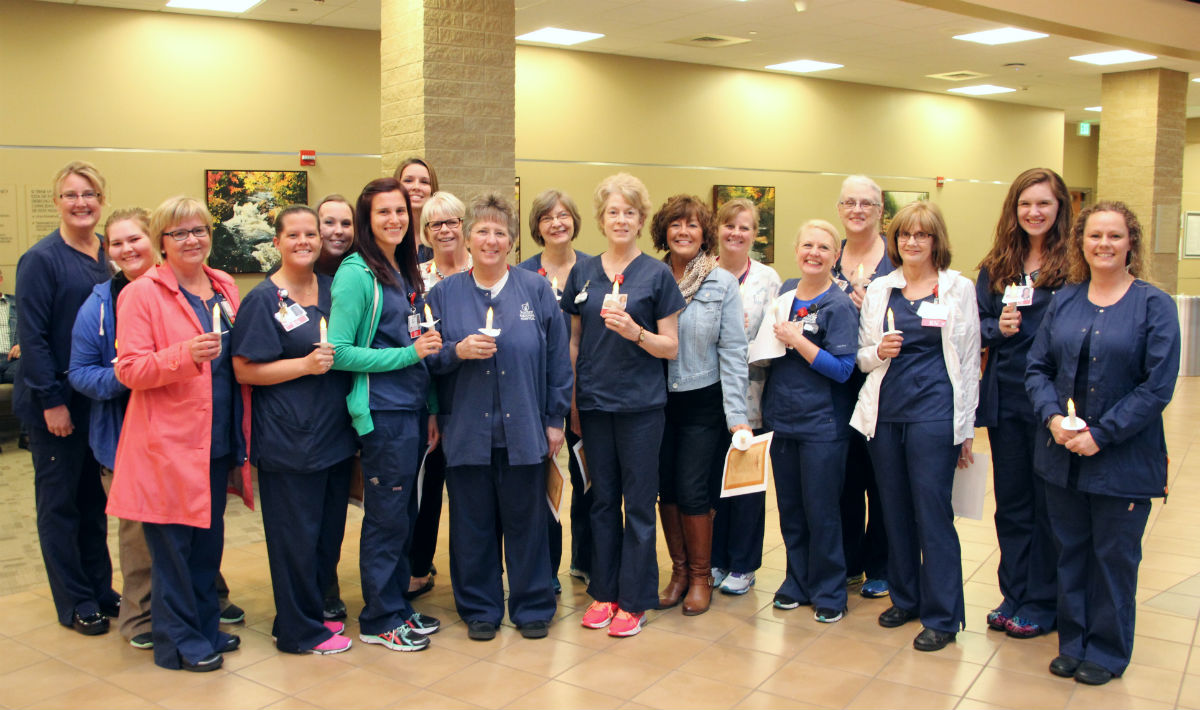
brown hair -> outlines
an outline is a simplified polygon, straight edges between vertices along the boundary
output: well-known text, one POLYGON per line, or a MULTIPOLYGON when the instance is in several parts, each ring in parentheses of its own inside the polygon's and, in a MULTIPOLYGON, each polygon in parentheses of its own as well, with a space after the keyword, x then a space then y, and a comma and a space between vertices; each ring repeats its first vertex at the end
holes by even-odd
POLYGON ((719 227, 727 223, 731 223, 736 216, 744 211, 750 211, 752 219, 752 230, 757 233, 759 218, 759 214, 757 206, 750 200, 745 198, 735 198, 724 203, 717 211, 714 220, 714 227, 719 227))
POLYGON ((678 194, 668 198, 654 216, 651 226, 652 244, 660 251, 669 251, 667 232, 669 225, 677 220, 691 218, 698 222, 702 230, 701 252, 713 254, 717 244, 711 209, 700 198, 692 195, 678 194))
POLYGON ((1083 256, 1082 245, 1087 221, 1092 215, 1102 212, 1111 212, 1121 215, 1124 219, 1130 240, 1129 251, 1127 255, 1127 270, 1132 276, 1145 280, 1149 278, 1149 265, 1145 258, 1145 247, 1142 228, 1137 217, 1122 201, 1101 201, 1082 210, 1076 219, 1071 230, 1068 257, 1069 268, 1068 279, 1072 282, 1081 282, 1090 278, 1090 268, 1083 256))
POLYGON ((991 291, 1001 294, 1006 284, 1020 281, 1024 270, 1024 261, 1029 252, 1030 244, 1028 235, 1020 225, 1017 216, 1019 197, 1024 191, 1037 184, 1048 184, 1058 203, 1057 215, 1054 223, 1046 234, 1042 245, 1043 259, 1035 286, 1053 288, 1060 286, 1068 277, 1067 244, 1071 226, 1072 201, 1064 181, 1055 171, 1043 168, 1034 168, 1022 172, 1012 183, 1003 204, 992 248, 976 268, 988 270, 991 291))
POLYGON ((416 258, 416 250, 413 244, 415 229, 411 217, 411 207, 408 194, 397 178, 378 178, 370 182, 364 187, 357 200, 354 219, 355 235, 354 249, 360 254, 377 280, 386 286, 397 286, 397 280, 380 246, 376 243, 371 224, 371 213, 373 200, 377 195, 394 191, 401 193, 410 218, 403 241, 395 247, 395 260, 407 284, 419 294, 424 292, 423 282, 418 269, 416 258))
POLYGON ((938 272, 947 269, 951 262, 951 253, 948 232, 941 210, 936 204, 925 200, 920 200, 908 204, 901 208, 889 223, 886 235, 887 253, 893 265, 899 267, 903 264, 898 244, 898 237, 901 231, 909 232, 922 231, 932 234, 933 238, 931 247, 933 265, 938 272))
POLYGON ((473 196, 470 200, 465 223, 464 237, 469 241, 470 232, 476 224, 485 221, 494 221, 505 225, 510 239, 510 248, 517 238, 517 215, 511 203, 498 192, 490 191, 473 196))
POLYGON ((318 227, 318 235, 319 233, 319 219, 317 211, 306 205, 292 204, 279 211, 274 222, 274 229, 276 238, 280 237, 284 230, 284 221, 286 217, 295 214, 307 214, 311 215, 318 227))
POLYGON ((557 189, 548 189, 534 198, 530 211, 529 224, 531 236, 537 245, 544 246, 545 241, 540 232, 540 220, 552 211, 556 205, 561 203, 570 214, 573 222, 572 241, 578 236, 581 228, 581 221, 580 214, 576 205, 569 195, 557 189))
POLYGON ((426 168, 428 172, 430 181, 430 195, 439 191, 439 185, 437 175, 435 171, 424 159, 414 156, 406 159, 398 165, 392 176, 398 181, 400 181, 405 168, 411 165, 418 164, 426 168))

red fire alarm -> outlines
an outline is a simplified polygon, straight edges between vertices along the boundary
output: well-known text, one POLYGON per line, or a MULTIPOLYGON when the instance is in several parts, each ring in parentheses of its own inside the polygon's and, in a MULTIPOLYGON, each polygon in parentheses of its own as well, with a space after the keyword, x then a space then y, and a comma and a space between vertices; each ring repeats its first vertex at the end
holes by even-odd
POLYGON ((936 176, 936 187, 940 188, 944 187, 945 178, 942 176, 936 176))
POLYGON ((300 150, 300 164, 303 166, 314 166, 316 163, 316 157, 315 150, 300 150))

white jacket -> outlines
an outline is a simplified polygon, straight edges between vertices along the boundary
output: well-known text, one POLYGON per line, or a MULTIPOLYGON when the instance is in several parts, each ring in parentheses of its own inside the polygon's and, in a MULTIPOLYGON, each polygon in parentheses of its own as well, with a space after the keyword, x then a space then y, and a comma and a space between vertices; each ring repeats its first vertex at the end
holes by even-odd
MULTIPOLYGON (((947 323, 943 330, 943 353, 954 396, 954 441, 956 445, 973 436, 975 413, 978 402, 980 367, 980 328, 974 284, 955 270, 943 270, 938 273, 938 299, 949 307, 947 323)), ((861 310, 857 363, 860 370, 867 374, 850 421, 851 426, 869 439, 874 437, 878 414, 878 399, 882 381, 892 359, 880 359, 876 348, 883 338, 885 316, 892 289, 902 289, 907 284, 900 268, 892 272, 871 282, 867 289, 861 310)))

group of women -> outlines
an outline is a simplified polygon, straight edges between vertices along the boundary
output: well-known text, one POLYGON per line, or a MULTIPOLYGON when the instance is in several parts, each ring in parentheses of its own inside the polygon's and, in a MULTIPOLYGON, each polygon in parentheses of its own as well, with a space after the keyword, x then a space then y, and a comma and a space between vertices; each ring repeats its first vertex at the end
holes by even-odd
POLYGON ((639 633, 651 608, 707 612, 713 590, 745 594, 762 559, 763 494, 719 498, 724 451, 738 432, 774 432, 770 454, 788 566, 773 603, 781 612, 810 604, 819 623, 841 620, 853 582, 864 596, 892 596, 882 627, 921 620, 916 649, 941 650, 965 624, 960 553, 950 500, 955 471, 971 464, 974 426, 987 426, 994 453, 1002 603, 986 617, 988 626, 1020 639, 1059 630, 1060 650, 1050 672, 1097 684, 1123 672, 1131 655, 1137 567, 1150 498, 1165 494, 1166 455, 1161 418, 1178 372, 1179 330, 1170 297, 1142 280, 1144 240, 1136 217, 1119 202, 1089 206, 1072 224, 1070 199, 1058 174, 1027 170, 1013 184, 976 284, 952 269, 948 230, 937 205, 918 201, 899 210, 880 237, 882 191, 865 176, 847 178, 837 204, 846 236, 822 219, 803 224, 793 249, 800 277, 782 287, 775 271, 749 257, 759 218, 753 202, 733 199, 714 214, 700 198, 676 194, 653 214, 646 186, 628 173, 607 177, 596 189, 593 209, 607 248, 595 258, 572 249, 583 220, 571 197, 551 189, 535 198, 528 228, 544 252, 510 269, 518 218, 509 200, 491 192, 463 201, 438 189, 432 167, 416 158, 365 186, 353 205, 339 196, 279 211, 274 224, 281 266, 240 300, 231 277, 206 265, 213 223, 203 203, 172 197, 152 212, 117 210, 95 236, 106 184, 92 165, 72 162, 54 180, 62 227, 22 256, 17 287, 26 364, 20 410, 29 425, 35 465, 39 530, 61 624, 100 634, 122 603, 111 585, 98 462, 114 472, 106 510, 121 519, 122 558, 140 543, 142 586, 131 595, 139 571, 125 571, 126 603, 140 607, 140 642, 162 667, 212 671, 240 641, 220 628, 218 590, 226 490, 254 505, 249 466, 257 467, 276 611, 273 633, 280 651, 325 654, 348 650, 337 568, 353 471, 363 478, 360 641, 400 651, 422 651, 442 624, 410 603, 431 587, 443 479, 449 498, 451 584, 470 639, 491 640, 506 612, 525 638, 545 637, 555 613, 562 531, 545 507, 546 459, 582 441, 587 467, 572 453, 571 574, 586 580, 592 601, 580 623, 621 638, 639 633), (659 591, 655 501, 672 563, 670 581, 659 591), (647 223, 661 260, 641 252, 638 240, 647 223))

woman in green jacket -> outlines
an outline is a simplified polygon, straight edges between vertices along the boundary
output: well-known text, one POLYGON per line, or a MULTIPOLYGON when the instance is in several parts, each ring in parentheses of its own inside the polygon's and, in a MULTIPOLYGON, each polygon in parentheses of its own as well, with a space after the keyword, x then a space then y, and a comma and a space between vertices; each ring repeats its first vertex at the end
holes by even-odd
POLYGON ((347 403, 354 428, 361 439, 364 486, 364 514, 360 542, 360 565, 365 606, 359 617, 361 641, 399 651, 423 651, 440 625, 439 620, 415 612, 405 598, 410 576, 406 547, 417 500, 413 496, 421 452, 427 442, 434 445, 439 437, 430 399, 430 376, 422 359, 441 348, 440 334, 432 328, 422 335, 423 286, 417 268, 408 194, 395 178, 381 178, 368 183, 357 200, 355 220, 355 252, 344 259, 334 277, 328 339, 335 347, 334 368, 355 373, 347 403))

